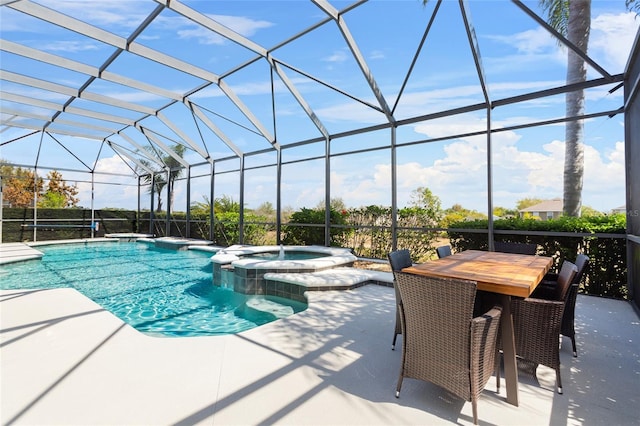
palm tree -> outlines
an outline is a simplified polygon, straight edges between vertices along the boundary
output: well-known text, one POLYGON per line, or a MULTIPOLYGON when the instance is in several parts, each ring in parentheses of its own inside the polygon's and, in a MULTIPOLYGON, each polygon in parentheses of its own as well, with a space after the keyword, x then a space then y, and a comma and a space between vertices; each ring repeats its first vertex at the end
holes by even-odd
MULTIPOLYGON (((547 22, 556 30, 583 52, 587 54, 591 23, 591 0, 540 0, 540 4, 547 17, 547 22)), ((584 165, 584 149, 583 144, 584 126, 582 120, 566 122, 565 131, 565 152, 563 194, 563 213, 567 216, 580 216, 581 212, 584 165)), ((578 83, 586 81, 586 67, 584 59, 578 55, 572 50, 568 48, 566 84, 578 83)), ((566 93, 566 117, 572 117, 584 114, 585 95, 583 89, 566 93)), ((640 3, 636 0, 625 0, 625 4, 628 10, 640 11, 640 3)))
MULTIPOLYGON (((170 169, 169 178, 169 182, 170 206, 170 210, 173 211, 174 193, 174 186, 176 179, 182 175, 184 168, 176 159, 171 156, 164 156, 163 161, 170 169)), ((177 144, 172 147, 172 150, 182 159, 185 151, 185 146, 177 144)))
MULTIPOLYGON (((591 24, 591 0, 540 0, 540 5, 547 16, 547 21, 549 25, 565 37, 580 50, 587 53, 591 24)), ((581 212, 584 165, 584 151, 583 142, 584 126, 582 120, 568 121, 565 128, 565 152, 563 194, 563 213, 567 216, 580 216, 581 212)), ((586 81, 586 67, 584 59, 575 53, 572 49, 568 49, 566 84, 572 84, 586 81)), ((572 117, 584 115, 585 91, 581 89, 566 93, 566 117, 572 117)), ((625 4, 628 10, 640 12, 640 0, 625 0, 625 4)), ((423 0, 423 5, 427 4, 429 0, 423 0)))
MULTIPOLYGON (((584 150, 583 141, 584 125, 582 120, 567 121, 565 128, 565 153, 563 183, 563 213, 567 216, 580 216, 581 209, 584 167, 584 150)), ((547 20, 550 25, 583 52, 587 53, 591 23, 591 0, 541 0, 540 5, 547 16, 547 20)), ((568 49, 566 84, 578 83, 586 81, 586 65, 584 59, 575 53, 572 49, 568 49)), ((566 92, 566 117, 572 117, 583 115, 585 100, 584 89, 566 92)))
MULTIPOLYGON (((167 183, 163 173, 154 173, 153 184, 153 188, 149 187, 149 192, 154 191, 157 195, 157 203, 156 212, 162 212, 162 193, 167 183)), ((145 184, 150 184, 152 179, 151 180, 151 175, 145 175, 144 180, 145 184)))
MULTIPOLYGON (((180 177, 184 169, 183 167, 176 159, 169 155, 161 156, 154 149, 150 148, 146 151, 156 158, 158 163, 164 164, 170 170, 169 174, 170 210, 173 210, 173 198, 175 180, 180 177)), ((164 173, 157 171, 153 180, 154 184, 152 188, 149 188, 149 192, 155 192, 157 195, 157 203, 156 212, 162 211, 162 193, 167 184, 167 180, 164 173)), ((171 148, 178 156, 182 158, 185 151, 185 146, 178 144, 171 147, 171 148)), ((151 175, 146 174, 143 179, 146 184, 151 184, 152 179, 151 175)), ((152 163, 146 160, 140 160, 144 165, 152 169, 152 163)))

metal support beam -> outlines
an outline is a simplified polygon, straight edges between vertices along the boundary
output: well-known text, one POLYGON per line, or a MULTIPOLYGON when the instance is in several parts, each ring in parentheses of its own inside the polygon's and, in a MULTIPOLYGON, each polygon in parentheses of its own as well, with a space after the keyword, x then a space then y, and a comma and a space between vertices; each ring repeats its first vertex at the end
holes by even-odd
POLYGON ((391 141, 391 148, 390 152, 391 156, 390 160, 391 164, 391 210, 392 218, 391 216, 392 246, 392 250, 397 250, 398 246, 398 225, 397 216, 398 212, 397 191, 397 136, 396 128, 392 126, 390 135, 391 141))
POLYGON ((245 181, 245 159, 244 155, 240 157, 240 168, 239 191, 239 202, 240 206, 239 223, 239 243, 244 245, 244 218, 245 208, 244 203, 245 181))
POLYGON ((134 232, 139 233, 141 228, 140 229, 141 215, 141 181, 142 177, 138 176, 137 181, 138 182, 137 189, 137 199, 136 220, 136 225, 134 231, 134 232))
POLYGON ((154 201, 155 195, 155 173, 151 172, 151 178, 150 185, 151 183, 150 192, 150 207, 149 230, 149 234, 154 235, 155 237, 154 228, 154 219, 155 199, 154 201))
POLYGON ((215 211, 214 207, 215 185, 215 163, 211 161, 210 170, 210 176, 209 199, 209 240, 215 242, 215 211))
POLYGON ((331 218, 331 207, 330 203, 331 199, 330 182, 330 175, 331 167, 330 163, 331 139, 327 138, 325 142, 325 210, 325 246, 329 247, 331 244, 330 234, 331 218))
POLYGON ((96 230, 94 225, 95 221, 95 209, 94 205, 95 199, 95 179, 93 171, 91 174, 91 229, 91 238, 94 238, 96 230))
POLYGON ((187 176, 186 180, 187 184, 186 199, 186 233, 185 237, 191 238, 190 224, 191 220, 191 169, 190 165, 187 169, 187 176))
POLYGON ((171 222, 171 203, 172 203, 170 178, 171 172, 170 170, 166 170, 166 189, 167 193, 166 198, 166 211, 165 232, 165 236, 171 236, 171 230, 170 226, 171 222))
POLYGON ((276 180, 276 242, 278 245, 282 243, 282 149, 277 149, 276 180))
POLYGON ((487 108, 487 136, 487 200, 488 232, 488 243, 489 251, 494 251, 494 232, 493 209, 493 182, 492 178, 493 174, 492 149, 492 135, 491 108, 487 108))

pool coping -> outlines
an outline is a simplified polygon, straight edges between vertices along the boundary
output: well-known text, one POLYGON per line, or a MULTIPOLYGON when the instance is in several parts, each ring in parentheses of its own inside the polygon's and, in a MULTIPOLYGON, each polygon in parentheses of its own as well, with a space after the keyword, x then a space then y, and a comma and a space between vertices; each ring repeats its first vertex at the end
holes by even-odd
POLYGON ((35 249, 24 243, 4 243, 0 245, 0 264, 6 264, 41 258, 44 254, 40 251, 35 249))
POLYGON ((95 242, 113 242, 118 241, 113 239, 97 237, 99 238, 78 239, 58 240, 34 241, 24 242, 0 243, 0 264, 7 264, 42 258, 45 254, 34 248, 39 246, 95 242))

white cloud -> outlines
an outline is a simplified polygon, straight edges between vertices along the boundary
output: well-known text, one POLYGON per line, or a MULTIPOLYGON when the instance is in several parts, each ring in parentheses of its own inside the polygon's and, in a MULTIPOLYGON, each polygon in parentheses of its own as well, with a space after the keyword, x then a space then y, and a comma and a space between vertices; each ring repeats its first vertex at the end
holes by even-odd
POLYGON ((122 101, 134 103, 149 102, 164 100, 166 101, 166 98, 159 96, 149 92, 137 91, 123 91, 119 92, 111 91, 103 91, 97 92, 105 96, 122 101))
POLYGON ((138 1, 109 1, 91 2, 90 8, 85 0, 42 0, 41 3, 50 8, 78 19, 87 22, 91 22, 95 25, 102 28, 109 28, 112 32, 114 27, 127 28, 132 29, 137 27, 146 17, 150 11, 146 2, 138 1))
MULTIPOLYGON (((391 191, 390 168, 388 164, 375 164, 372 168, 362 169, 356 168, 352 168, 350 173, 343 173, 343 171, 332 171, 331 176, 331 182, 332 198, 339 197, 349 206, 357 207, 374 204, 387 205, 391 205, 391 191)), ((341 162, 335 161, 341 169, 347 165, 341 162)))
POLYGON ((79 52, 93 50, 97 50, 101 47, 96 43, 92 41, 72 41, 56 40, 58 41, 53 41, 39 44, 39 48, 46 51, 56 51, 71 52, 75 53, 79 52))
POLYGON ((314 110, 317 116, 326 121, 349 121, 361 123, 369 123, 374 124, 383 122, 386 118, 383 114, 360 103, 352 102, 350 103, 344 103, 324 108, 318 108, 314 110))
MULTIPOLYGON (((111 207, 137 209, 137 198, 138 194, 137 181, 130 168, 126 166, 118 156, 114 156, 100 159, 96 165, 96 172, 95 179, 94 199, 95 203, 94 208, 98 209, 106 207, 111 207), (123 174, 131 176, 118 176, 123 174)), ((78 182, 78 196, 81 200, 80 204, 84 207, 91 208, 91 182, 78 182)))
POLYGON ((539 27, 538 28, 508 35, 509 36, 497 35, 492 35, 484 36, 488 39, 511 47, 516 51, 512 54, 503 54, 499 56, 490 56, 483 60, 490 74, 499 72, 512 73, 517 72, 518 69, 529 70, 532 66, 538 68, 542 65, 552 62, 556 66, 559 64, 563 66, 566 64, 566 50, 559 46, 555 38, 545 28, 539 27))
POLYGON ((348 56, 345 50, 338 50, 334 52, 330 56, 323 58, 323 61, 330 62, 345 62, 348 58, 348 56))
POLYGON ((199 27, 193 27, 193 28, 177 30, 178 37, 185 40, 196 39, 199 44, 208 45, 220 45, 224 44, 226 39, 218 34, 211 31, 205 28, 199 27))
POLYGON ((268 21, 262 20, 256 20, 249 18, 240 16, 220 15, 209 15, 209 17, 236 32, 244 36, 249 37, 255 34, 258 30, 271 27, 275 24, 268 21))
POLYGON ((379 50, 373 50, 369 55, 369 59, 374 60, 386 59, 386 56, 383 51, 379 50))
POLYGON ((456 117, 440 120, 436 120, 416 125, 414 129, 416 133, 423 134, 431 138, 436 138, 459 134, 483 131, 487 128, 486 120, 476 117, 472 117, 469 119, 463 121, 456 117))
MULTIPOLYGON (((249 37, 255 34, 258 30, 271 27, 273 23, 262 20, 255 20, 245 17, 240 16, 218 15, 208 15, 208 17, 237 33, 245 37, 249 37)), ((189 23, 188 28, 177 30, 178 36, 183 39, 196 39, 200 44, 209 45, 220 45, 225 43, 227 39, 209 29, 193 24, 189 23)), ((190 22, 185 20, 175 22, 190 22)))
POLYGON ((618 73, 623 72, 629 57, 630 50, 639 27, 640 21, 635 13, 628 12, 617 14, 602 14, 592 19, 592 29, 590 37, 590 43, 589 51, 590 55, 602 61, 602 65, 609 71, 613 73, 618 73))
MULTIPOLYGON (((429 161, 404 161, 397 165, 397 179, 398 203, 400 207, 407 205, 412 191, 421 186, 429 187, 440 198, 445 208, 457 203, 465 207, 482 211, 486 211, 487 169, 487 155, 484 137, 475 137, 448 143, 443 146, 444 155, 429 161)), ((514 207, 517 200, 527 197, 552 198, 562 196, 564 153, 564 142, 555 140, 543 145, 543 152, 534 152, 517 146, 521 136, 514 132, 506 132, 493 138, 492 162, 494 166, 492 176, 495 206, 514 207)), ((583 203, 604 212, 622 203, 624 198, 624 144, 618 141, 610 152, 602 153, 592 145, 585 145, 585 175, 583 195, 583 203)), ((345 165, 338 164, 339 171, 332 171, 332 189, 350 206, 377 204, 390 205, 391 167, 389 162, 360 164, 352 161, 345 165)))
MULTIPOLYGON (((124 163, 119 156, 115 155, 113 156, 100 159, 96 164, 95 171, 100 173, 123 174, 127 175, 132 173, 131 169, 124 163)), ((132 179, 126 177, 118 176, 114 176, 109 178, 109 180, 113 180, 116 182, 123 182, 132 179)))
MULTIPOLYGON (((588 55, 611 73, 618 73, 623 72, 629 56, 630 50, 639 26, 640 21, 633 12, 617 13, 605 13, 592 17, 588 55)), ((493 71, 501 70, 513 72, 514 67, 527 67, 553 60, 564 67, 566 63, 566 48, 559 46, 555 38, 544 28, 540 27, 534 30, 529 30, 507 36, 500 36, 492 35, 487 38, 513 47, 518 53, 514 55, 502 55, 498 57, 490 57, 486 62, 493 71)))
POLYGON ((624 188, 625 173, 624 158, 624 142, 616 142, 613 150, 602 154, 594 147, 589 145, 585 146, 584 156, 585 162, 585 178, 584 185, 587 190, 594 193, 599 197, 608 194, 613 188, 620 187, 624 188))
POLYGON ((554 37, 546 30, 539 26, 538 28, 517 33, 506 36, 493 35, 486 37, 492 40, 501 42, 505 44, 513 46, 520 54, 530 55, 546 53, 555 48, 557 44, 554 37))

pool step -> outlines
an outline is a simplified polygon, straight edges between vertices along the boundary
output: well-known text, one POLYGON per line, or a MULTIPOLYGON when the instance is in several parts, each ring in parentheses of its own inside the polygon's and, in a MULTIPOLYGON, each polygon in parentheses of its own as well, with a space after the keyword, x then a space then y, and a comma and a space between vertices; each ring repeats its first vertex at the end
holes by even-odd
POLYGON ((291 306, 283 305, 274 301, 266 299, 262 297, 251 297, 246 302, 246 308, 256 311, 270 314, 277 318, 284 318, 293 314, 294 314, 294 310, 291 306))
POLYGON ((390 272, 385 272, 346 267, 342 268, 334 268, 321 271, 306 273, 268 273, 264 275, 265 282, 277 282, 296 285, 312 291, 333 290, 345 290, 371 283, 386 286, 393 286, 393 274, 390 272))

